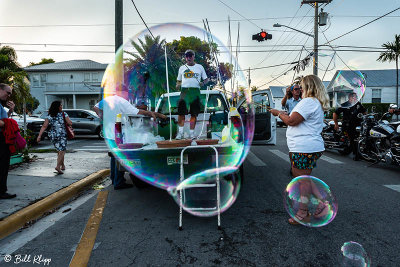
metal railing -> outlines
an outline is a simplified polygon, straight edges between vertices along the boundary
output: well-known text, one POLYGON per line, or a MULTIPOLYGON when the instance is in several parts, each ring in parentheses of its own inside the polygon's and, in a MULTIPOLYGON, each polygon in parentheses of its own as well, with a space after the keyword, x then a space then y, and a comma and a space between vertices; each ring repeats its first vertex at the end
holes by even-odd
POLYGON ((46 82, 48 83, 45 83, 45 87, 44 91, 47 92, 93 92, 100 91, 100 87, 101 83, 99 82, 58 82, 54 83, 50 82, 46 82))

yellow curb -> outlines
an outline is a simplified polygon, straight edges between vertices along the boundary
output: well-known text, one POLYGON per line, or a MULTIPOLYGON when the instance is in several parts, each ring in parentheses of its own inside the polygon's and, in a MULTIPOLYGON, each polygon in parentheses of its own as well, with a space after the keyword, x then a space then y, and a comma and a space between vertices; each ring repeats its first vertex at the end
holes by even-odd
POLYGON ((59 206, 74 196, 85 187, 86 187, 102 179, 110 173, 110 169, 104 169, 90 175, 72 184, 67 187, 60 190, 33 204, 5 218, 4 220, 0 221, 0 239, 1 239, 11 234, 19 229, 25 225, 26 223, 39 217, 49 210, 55 208, 59 206))

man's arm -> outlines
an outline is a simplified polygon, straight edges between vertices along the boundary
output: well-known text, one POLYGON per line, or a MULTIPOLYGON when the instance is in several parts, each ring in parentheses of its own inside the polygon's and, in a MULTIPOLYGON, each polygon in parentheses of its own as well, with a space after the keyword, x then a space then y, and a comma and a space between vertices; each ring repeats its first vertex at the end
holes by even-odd
POLYGON ((291 87, 287 87, 289 88, 286 88, 286 93, 284 97, 281 102, 282 107, 285 107, 286 105, 287 100, 289 97, 288 95, 291 87))
POLYGON ((176 89, 179 90, 180 90, 182 82, 178 80, 177 79, 176 85, 176 89))
POLYGON ((200 83, 200 87, 202 87, 202 86, 207 84, 209 82, 209 78, 207 78, 201 82, 200 83))
POLYGON ((0 128, 3 128, 5 124, 1 119, 0 122, 0 128))
POLYGON ((334 128, 337 132, 339 128, 338 123, 338 113, 337 115, 336 110, 333 114, 333 120, 335 124, 334 128))
POLYGON ((138 114, 146 116, 153 117, 155 120, 158 116, 158 118, 164 119, 168 118, 165 115, 157 112, 155 112, 139 109, 139 110, 138 114))
POLYGON ((103 119, 103 111, 97 107, 95 106, 94 105, 93 109, 100 118, 101 119, 103 119))
POLYGON ((9 109, 7 114, 8 116, 9 118, 14 110, 15 106, 15 105, 13 101, 8 101, 6 104, 9 109))

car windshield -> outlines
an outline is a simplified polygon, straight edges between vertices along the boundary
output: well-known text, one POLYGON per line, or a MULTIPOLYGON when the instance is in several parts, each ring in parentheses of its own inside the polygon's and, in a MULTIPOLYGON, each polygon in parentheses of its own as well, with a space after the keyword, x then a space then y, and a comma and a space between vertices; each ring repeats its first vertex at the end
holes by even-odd
POLYGON ((98 118, 98 116, 95 112, 91 110, 87 110, 88 113, 93 116, 97 118, 98 118))
MULTIPOLYGON (((207 107, 207 113, 215 112, 220 111, 228 111, 226 104, 222 96, 218 94, 210 94, 209 97, 207 107)), ((174 115, 178 115, 178 103, 180 98, 179 94, 174 96, 170 96, 171 110, 171 114, 174 115)), ((165 114, 169 114, 169 110, 168 97, 163 97, 163 98, 160 104, 159 110, 158 112, 165 114)), ((200 107, 201 113, 203 113, 205 106, 205 104, 206 94, 202 94, 200 97, 201 106, 200 107)))

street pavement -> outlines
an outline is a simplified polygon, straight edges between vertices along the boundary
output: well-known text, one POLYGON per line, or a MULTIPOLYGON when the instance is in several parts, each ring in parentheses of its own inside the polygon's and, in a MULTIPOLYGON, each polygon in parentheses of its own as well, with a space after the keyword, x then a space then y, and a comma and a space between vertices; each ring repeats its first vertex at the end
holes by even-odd
MULTIPOLYGON (((111 186, 104 189, 108 195, 88 266, 166 266, 197 265, 214 266, 336 266, 340 265, 341 246, 346 242, 353 241, 361 243, 370 256, 373 266, 399 266, 400 258, 398 247, 400 240, 400 215, 398 211, 400 192, 400 168, 395 166, 377 165, 371 166, 365 161, 353 162, 350 156, 342 156, 333 151, 325 152, 313 174, 327 183, 337 197, 339 207, 337 217, 327 226, 316 228, 299 227, 287 224, 288 215, 284 209, 282 193, 289 181, 289 165, 285 140, 285 128, 278 128, 278 142, 276 146, 252 146, 251 151, 244 164, 245 181, 235 204, 221 216, 222 230, 217 230, 217 217, 203 218, 183 214, 183 231, 178 231, 178 206, 166 191, 150 187, 141 189, 137 188, 115 191, 111 186)), ((19 255, 40 255, 51 260, 53 266, 65 266, 69 264, 81 239, 84 230, 92 212, 98 191, 91 191, 74 205, 61 208, 58 214, 53 214, 22 231, 0 241, 0 254, 4 255, 9 251, 13 258, 19 255)), ((13 264, 2 261, 1 266, 12 266, 13 264)))
MULTIPOLYGON (((17 197, 13 199, 0 201, 0 220, 21 209, 83 178, 99 170, 109 168, 109 158, 107 154, 107 147, 104 141, 91 138, 80 137, 69 142, 68 151, 65 156, 66 171, 62 175, 58 175, 55 171, 56 161, 57 156, 56 153, 32 153, 33 161, 29 163, 23 163, 18 166, 11 166, 8 177, 8 192, 17 194, 17 197), (96 153, 94 153, 93 146, 97 148, 96 153)), ((50 141, 47 140, 34 147, 34 149, 49 149, 54 148, 50 141)))

